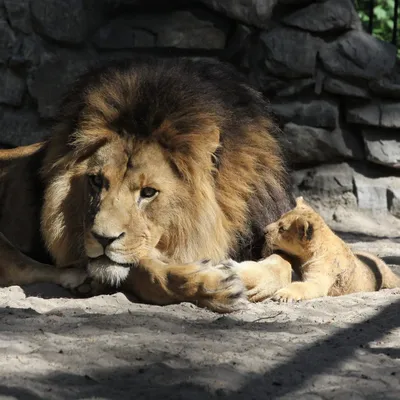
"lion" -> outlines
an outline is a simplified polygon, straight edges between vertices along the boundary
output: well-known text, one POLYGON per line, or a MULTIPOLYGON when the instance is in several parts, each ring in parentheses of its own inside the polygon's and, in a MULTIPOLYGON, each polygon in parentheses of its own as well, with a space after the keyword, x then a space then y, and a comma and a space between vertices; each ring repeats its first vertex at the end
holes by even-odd
POLYGON ((400 278, 394 274, 384 261, 372 254, 365 252, 352 252, 349 246, 330 229, 321 216, 308 205, 301 196, 296 201, 296 207, 285 214, 275 222, 268 225, 265 230, 267 240, 274 250, 283 252, 297 261, 292 265, 303 282, 293 282, 279 290, 271 296, 273 300, 285 302, 304 300, 327 296, 338 296, 358 292, 367 292, 400 287, 400 278))
MULTIPOLYGON (((276 258, 263 262, 238 265, 225 259, 260 261, 264 240, 263 227, 278 218, 292 207, 293 202, 278 129, 272 121, 262 95, 247 84, 245 79, 231 67, 219 62, 178 58, 137 57, 133 60, 119 62, 91 71, 80 78, 66 95, 48 141, 34 145, 0 152, 0 193, 1 205, 0 228, 0 285, 55 282, 69 288, 81 288, 88 277, 100 287, 118 288, 134 295, 144 302, 161 305, 187 301, 221 312, 236 310, 249 289, 253 297, 266 286, 255 284, 253 271, 276 263, 276 258)), ((266 281, 271 282, 271 277, 267 272, 266 281)), ((278 274, 278 281, 286 279, 278 274)))

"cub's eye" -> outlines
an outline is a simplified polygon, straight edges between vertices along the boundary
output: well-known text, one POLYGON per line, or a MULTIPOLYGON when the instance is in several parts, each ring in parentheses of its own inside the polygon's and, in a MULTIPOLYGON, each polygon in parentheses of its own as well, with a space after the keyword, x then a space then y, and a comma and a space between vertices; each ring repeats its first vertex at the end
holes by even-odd
POLYGON ((140 196, 143 198, 151 198, 155 196, 158 192, 159 191, 151 187, 143 187, 140 192, 140 196))
POLYGON ((282 233, 286 231, 285 227, 281 226, 279 228, 279 233, 282 233))
POLYGON ((98 174, 90 174, 92 175, 88 175, 89 182, 94 188, 101 189, 103 185, 103 179, 102 175, 98 174))

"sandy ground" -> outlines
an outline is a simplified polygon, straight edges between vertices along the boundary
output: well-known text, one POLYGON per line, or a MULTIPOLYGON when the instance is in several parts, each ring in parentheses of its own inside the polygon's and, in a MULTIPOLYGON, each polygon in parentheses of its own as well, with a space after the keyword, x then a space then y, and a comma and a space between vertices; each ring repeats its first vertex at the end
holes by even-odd
MULTIPOLYGON (((228 398, 233 399, 371 399, 400 399, 400 289, 350 295, 337 298, 324 298, 291 305, 280 305, 270 301, 249 306, 247 310, 223 316, 188 304, 160 307, 132 303, 121 293, 82 300, 62 297, 45 298, 55 287, 38 286, 25 289, 14 287, 0 289, 0 399, 194 399, 228 398)), ((389 240, 354 243, 357 249, 372 249, 391 260, 400 260, 400 244, 389 240)), ((68 295, 61 290, 57 290, 57 296, 68 295)))

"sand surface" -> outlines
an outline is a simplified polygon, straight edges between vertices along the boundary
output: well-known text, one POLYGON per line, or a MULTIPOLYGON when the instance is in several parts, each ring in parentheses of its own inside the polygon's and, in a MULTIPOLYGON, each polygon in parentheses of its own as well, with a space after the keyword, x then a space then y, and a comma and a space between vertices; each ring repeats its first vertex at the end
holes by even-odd
MULTIPOLYGON (((25 289, 16 286, 0 289, 0 399, 161 399, 248 399, 400 399, 400 289, 350 295, 337 298, 324 298, 291 305, 281 305, 269 301, 249 306, 247 310, 227 315, 219 315, 187 303, 164 307, 132 303, 121 293, 84 299, 57 297, 69 294, 50 286, 38 286, 25 289), (49 293, 56 297, 47 299, 49 293)), ((400 255, 400 244, 390 241, 353 243, 358 249, 373 248, 394 260, 400 255)))

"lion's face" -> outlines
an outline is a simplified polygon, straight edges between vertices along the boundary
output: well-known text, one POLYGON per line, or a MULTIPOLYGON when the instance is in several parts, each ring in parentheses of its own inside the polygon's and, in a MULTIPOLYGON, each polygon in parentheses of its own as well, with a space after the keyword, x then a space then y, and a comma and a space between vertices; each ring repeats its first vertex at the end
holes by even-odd
POLYGON ((280 250, 292 255, 300 257, 307 252, 309 244, 313 237, 314 231, 314 226, 312 222, 315 214, 313 210, 303 202, 302 196, 296 200, 296 207, 292 210, 286 213, 277 221, 268 225, 265 229, 266 241, 272 246, 273 250, 280 250))
POLYGON ((138 263, 141 258, 147 257, 163 247, 162 239, 169 227, 173 213, 167 211, 175 208, 177 200, 185 196, 185 187, 179 181, 158 145, 154 143, 138 144, 132 140, 124 140, 116 138, 99 149, 87 162, 85 177, 86 208, 84 226, 84 247, 86 255, 91 259, 90 268, 93 275, 109 275, 113 272, 123 278, 129 271, 125 267, 138 263))

